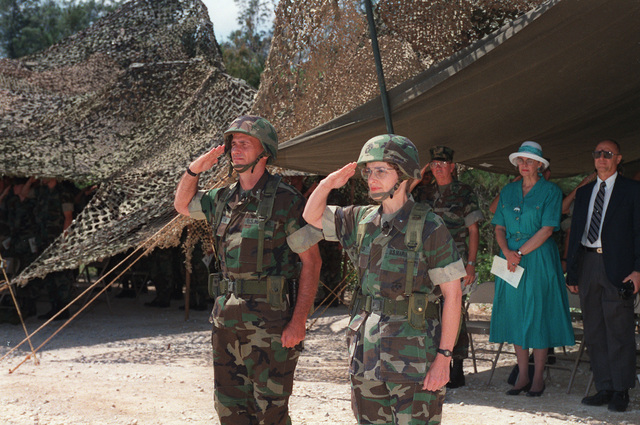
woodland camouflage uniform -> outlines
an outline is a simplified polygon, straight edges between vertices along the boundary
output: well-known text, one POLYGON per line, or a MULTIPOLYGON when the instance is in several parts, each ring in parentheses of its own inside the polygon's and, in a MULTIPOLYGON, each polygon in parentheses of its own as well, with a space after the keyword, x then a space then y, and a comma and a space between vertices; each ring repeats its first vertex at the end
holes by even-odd
MULTIPOLYGON (((302 218, 305 200, 297 190, 282 181, 278 183, 271 216, 265 224, 262 272, 257 271, 259 223, 256 213, 269 181, 278 178, 266 172, 251 190, 243 191, 238 183, 225 188, 198 193, 189 204, 190 216, 214 222, 218 209, 223 208, 219 226, 214 226, 217 258, 223 282, 212 311, 214 364, 215 406, 222 424, 291 424, 288 412, 288 399, 292 392, 294 372, 303 344, 291 349, 282 347, 281 336, 285 325, 290 321, 292 310, 287 287, 299 275, 299 253, 310 249, 296 232, 306 224, 302 218), (286 282, 282 291, 267 295, 268 289, 277 287, 278 276, 286 282), (228 288, 228 281, 234 281, 236 287, 228 288), (275 279, 268 285, 269 277, 275 279)), ((256 130, 271 138, 267 128, 256 130)))
MULTIPOLYGON (((441 328, 439 310, 433 302, 441 293, 437 285, 458 279, 466 273, 449 232, 441 219, 431 211, 426 212, 420 240, 423 245, 418 249, 410 288, 406 288, 408 259, 415 251, 410 251, 405 242, 409 219, 415 203, 411 197, 400 210, 389 216, 383 216, 381 206, 356 206, 344 207, 328 206, 324 213, 322 222, 325 239, 339 241, 358 270, 360 278, 360 293, 355 295, 356 299, 347 332, 347 341, 349 349, 349 370, 352 387, 352 406, 359 424, 436 424, 440 422, 445 389, 435 392, 422 390, 423 380, 436 356, 441 328), (411 309, 409 299, 429 301, 423 316, 409 317, 407 311, 411 309)), ((379 149, 385 149, 384 159, 396 148, 405 149, 401 144, 372 146, 366 143, 360 158, 367 162, 380 160, 379 149)), ((406 176, 419 176, 419 169, 416 152, 416 164, 409 166, 406 162, 406 155, 401 155, 405 165, 396 163, 406 176)))
MULTIPOLYGON (((73 196, 71 192, 64 187, 64 185, 59 182, 51 189, 43 183, 38 187, 37 196, 37 201, 36 220, 39 226, 42 245, 41 250, 50 245, 63 231, 65 219, 64 212, 73 212, 73 196)), ((47 290, 51 304, 51 310, 49 313, 38 317, 44 319, 48 319, 51 313, 54 313, 67 305, 69 301, 70 291, 74 278, 72 270, 64 270, 49 273, 43 280, 45 289, 47 290)))
MULTIPOLYGON (((412 193, 417 202, 424 202, 430 205, 435 213, 442 218, 454 241, 464 263, 468 260, 468 248, 467 239, 469 235, 468 227, 484 219, 482 212, 479 207, 476 194, 471 186, 465 184, 454 178, 450 184, 445 186, 438 186, 436 179, 432 178, 428 181, 423 181, 415 187, 412 193)), ((467 358, 468 354, 469 341, 464 320, 463 319, 458 341, 453 351, 453 358, 460 360, 467 358)), ((431 149, 432 160, 438 160, 453 161, 453 151, 449 148, 442 146, 437 146, 431 149)))

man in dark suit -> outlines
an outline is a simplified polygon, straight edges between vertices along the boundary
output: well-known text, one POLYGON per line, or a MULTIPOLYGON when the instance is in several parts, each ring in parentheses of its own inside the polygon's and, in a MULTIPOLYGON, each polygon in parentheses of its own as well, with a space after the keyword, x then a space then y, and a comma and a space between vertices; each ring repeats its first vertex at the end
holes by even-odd
POLYGON ((633 297, 621 293, 625 286, 631 285, 634 294, 640 290, 640 183, 623 177, 616 172, 622 158, 618 142, 606 140, 598 144, 593 154, 597 177, 596 182, 585 185, 577 191, 574 207, 567 262, 567 282, 569 290, 580 295, 584 324, 584 338, 589 353, 597 394, 582 399, 583 404, 597 406, 607 404, 610 411, 623 411, 627 409, 629 402, 628 389, 635 387, 636 351, 634 329, 633 297))

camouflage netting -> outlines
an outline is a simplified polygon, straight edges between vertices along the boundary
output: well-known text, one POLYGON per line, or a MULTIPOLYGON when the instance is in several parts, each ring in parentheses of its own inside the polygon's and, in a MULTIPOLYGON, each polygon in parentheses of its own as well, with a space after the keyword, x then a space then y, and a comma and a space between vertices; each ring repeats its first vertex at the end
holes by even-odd
MULTIPOLYGON (((279 132, 281 140, 287 140, 341 115, 379 95, 379 90, 365 10, 362 1, 313 0, 305 1, 281 0, 277 9, 273 42, 265 71, 262 76, 260 89, 252 109, 270 118, 279 132)), ((455 0, 451 1, 395 0, 381 0, 374 3, 374 15, 385 79, 388 90, 447 58, 473 42, 498 29, 505 23, 543 3, 543 0, 455 0)))
MULTIPOLYGON (((0 68, 0 173, 13 176, 55 177, 76 182, 100 182, 100 188, 90 203, 74 222, 65 237, 61 237, 13 282, 21 283, 54 270, 71 268, 110 256, 146 242, 151 245, 174 246, 178 244, 183 228, 190 220, 175 220, 171 227, 164 226, 177 216, 173 206, 173 194, 178 180, 191 160, 222 140, 222 133, 230 121, 250 108, 255 95, 254 89, 224 73, 221 56, 206 9, 200 0, 131 1, 86 30, 41 53, 19 60, 1 60, 0 68)), ((202 180, 208 187, 221 180, 206 172, 202 180)), ((226 167, 220 167, 220 176, 226 176, 226 167)))
MULTIPOLYGON (((138 246, 162 229, 148 244, 176 245, 188 220, 176 219, 172 204, 175 185, 189 161, 220 140, 223 129, 233 118, 247 111, 267 117, 277 129, 282 142, 330 120, 375 97, 379 92, 365 11, 360 1, 315 0, 303 1, 282 0, 277 8, 273 42, 257 98, 250 87, 224 73, 224 67, 204 5, 199 0, 134 0, 85 31, 41 53, 18 61, 0 61, 0 172, 9 175, 55 176, 75 181, 102 181, 98 194, 76 220, 68 236, 53 245, 17 279, 22 282, 56 269, 73 267, 138 246)), ((515 17, 541 4, 542 0, 491 1, 487 0, 430 1, 382 0, 373 5, 387 88, 389 89, 436 64, 515 17)), ((227 167, 218 167, 218 176, 204 175, 205 185, 221 182, 227 167)))

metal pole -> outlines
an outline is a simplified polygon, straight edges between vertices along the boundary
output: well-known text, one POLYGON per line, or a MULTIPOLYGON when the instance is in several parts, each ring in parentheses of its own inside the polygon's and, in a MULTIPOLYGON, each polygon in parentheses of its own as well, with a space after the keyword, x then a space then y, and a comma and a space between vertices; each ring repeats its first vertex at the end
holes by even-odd
POLYGON ((390 134, 394 134, 389 103, 383 71, 379 48, 376 29, 373 14, 371 0, 364 0, 367 16, 371 41, 376 67, 379 86, 381 96, 382 106, 386 124, 387 132, 390 134))

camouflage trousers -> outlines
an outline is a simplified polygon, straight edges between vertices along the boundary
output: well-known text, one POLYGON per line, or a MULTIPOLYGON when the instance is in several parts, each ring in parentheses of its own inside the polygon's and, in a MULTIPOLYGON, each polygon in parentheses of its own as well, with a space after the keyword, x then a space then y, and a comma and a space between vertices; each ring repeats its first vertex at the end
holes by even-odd
POLYGON ((214 367, 214 404, 222 425, 262 424, 267 425, 292 424, 288 412, 288 401, 292 392, 294 373, 301 350, 284 348, 281 344, 281 333, 270 333, 265 330, 242 330, 218 327, 214 326, 212 338, 214 367))
POLYGON ((422 389, 422 383, 395 383, 362 379, 351 374, 351 390, 352 408, 358 424, 393 425, 433 425, 440 424, 446 388, 436 392, 427 391, 422 389))

